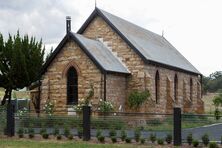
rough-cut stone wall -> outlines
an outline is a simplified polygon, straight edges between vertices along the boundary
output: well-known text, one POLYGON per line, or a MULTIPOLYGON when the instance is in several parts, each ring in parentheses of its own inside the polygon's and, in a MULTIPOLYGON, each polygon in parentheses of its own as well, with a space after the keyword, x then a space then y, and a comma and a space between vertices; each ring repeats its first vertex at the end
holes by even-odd
POLYGON ((127 91, 129 91, 133 89, 144 89, 144 82, 143 84, 144 78, 143 80, 144 75, 143 70, 144 72, 144 63, 140 57, 126 44, 122 38, 118 36, 106 22, 100 17, 96 17, 89 25, 84 32, 83 35, 89 38, 95 39, 100 38, 102 38, 104 43, 105 41, 111 49, 112 51, 117 53, 117 57, 121 57, 122 61, 127 67, 131 73, 132 75, 128 77, 128 85, 127 91))
MULTIPOLYGON (((138 111, 145 112, 172 112, 172 108, 175 106, 180 106, 186 112, 196 111, 202 107, 203 108, 202 100, 197 99, 197 87, 198 77, 184 73, 178 72, 171 70, 150 65, 145 65, 141 58, 132 50, 118 34, 113 31, 111 27, 100 17, 96 17, 89 25, 84 32, 83 35, 89 38, 95 39, 98 38, 102 38, 104 42, 106 42, 113 52, 116 52, 118 57, 122 59, 122 61, 127 67, 131 74, 127 79, 126 85, 127 93, 126 98, 133 89, 143 90, 146 88, 150 89, 151 97, 138 111), (156 70, 159 70, 160 78, 160 99, 158 104, 155 103, 155 76, 156 70), (174 100, 174 78, 176 72, 178 79, 178 101, 174 100), (190 94, 189 93, 189 81, 192 76, 193 82, 193 101, 189 103, 190 94)), ((128 110, 127 105, 125 110, 128 110)), ((200 109, 202 110, 198 112, 200 112, 204 109, 200 109)))
POLYGON ((31 98, 30 103, 30 110, 35 111, 35 107, 34 104, 37 104, 37 101, 39 97, 39 91, 37 86, 36 88, 30 91, 30 100, 31 98))
POLYGON ((103 83, 102 78, 103 76, 100 71, 90 59, 82 50, 77 44, 72 41, 71 41, 67 43, 56 57, 48 68, 46 72, 42 77, 41 94, 41 109, 46 99, 50 99, 54 101, 56 101, 56 109, 63 109, 66 107, 67 103, 67 80, 66 73, 70 66, 74 66, 76 69, 78 73, 78 99, 84 99, 90 89, 90 83, 92 83, 94 87, 94 94, 93 103, 98 103, 99 99, 102 98, 103 90, 103 83))
POLYGON ((107 75, 106 84, 106 99, 107 101, 111 101, 114 106, 115 110, 118 111, 124 111, 125 106, 126 94, 126 77, 125 75, 115 74, 109 74, 107 75), (121 108, 120 106, 121 104, 121 108))
POLYGON ((147 84, 148 88, 149 91, 150 89, 151 96, 150 100, 151 99, 153 103, 152 106, 146 106, 146 111, 152 111, 165 113, 166 112, 171 113, 172 111, 172 107, 176 106, 181 107, 184 112, 198 112, 196 111, 200 108, 199 106, 202 101, 201 98, 197 98, 199 93, 198 88, 200 89, 199 80, 198 76, 191 75, 184 73, 171 70, 159 67, 156 67, 151 65, 147 65, 145 69, 145 73, 151 77, 147 78, 148 80, 149 78, 149 83, 147 84), (157 70, 159 71, 160 79, 160 98, 159 103, 155 104, 155 75, 157 70), (178 80, 178 101, 174 100, 174 78, 175 74, 177 74, 178 80), (189 82, 192 77, 193 85, 192 102, 190 99, 190 84, 189 82))

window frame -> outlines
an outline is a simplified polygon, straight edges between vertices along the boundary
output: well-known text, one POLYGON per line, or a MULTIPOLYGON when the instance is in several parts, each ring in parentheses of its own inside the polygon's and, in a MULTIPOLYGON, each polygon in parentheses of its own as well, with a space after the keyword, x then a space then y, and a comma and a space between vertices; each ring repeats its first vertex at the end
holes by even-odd
POLYGON ((155 94, 156 104, 158 104, 160 99, 160 77, 159 72, 157 69, 155 76, 155 94))
POLYGON ((73 66, 69 68, 67 72, 67 105, 77 105, 78 103, 78 74, 76 68, 75 70, 75 66, 74 68, 73 66))

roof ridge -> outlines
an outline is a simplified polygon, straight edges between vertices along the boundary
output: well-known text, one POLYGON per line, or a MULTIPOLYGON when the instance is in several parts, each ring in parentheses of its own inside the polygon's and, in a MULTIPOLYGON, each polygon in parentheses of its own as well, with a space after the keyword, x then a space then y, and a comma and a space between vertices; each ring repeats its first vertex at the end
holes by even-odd
POLYGON ((134 23, 130 21, 120 17, 116 15, 106 11, 97 7, 96 8, 97 10, 102 11, 109 14, 110 15, 111 15, 120 19, 127 22, 128 23, 129 23, 139 28, 149 32, 158 36, 159 37, 163 38, 163 36, 158 34, 143 27, 139 26, 139 25, 134 23))
POLYGON ((131 22, 120 17, 110 13, 97 7, 95 9, 88 18, 78 31, 78 33, 82 34, 87 27, 96 16, 102 17, 107 24, 124 40, 129 47, 133 49, 135 53, 139 55, 144 62, 149 64, 156 65, 169 69, 188 73, 196 75, 201 74, 185 57, 162 36, 138 25, 131 22))

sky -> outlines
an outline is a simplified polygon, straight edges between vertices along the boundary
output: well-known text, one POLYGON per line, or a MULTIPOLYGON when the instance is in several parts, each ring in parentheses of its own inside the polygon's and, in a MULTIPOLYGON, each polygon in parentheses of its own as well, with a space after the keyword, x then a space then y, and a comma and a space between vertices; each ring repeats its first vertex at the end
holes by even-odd
MULTIPOLYGON (((222 8, 222 0, 97 0, 97 7, 127 20, 156 33, 164 36, 170 43, 200 71, 203 75, 207 76, 216 71, 222 71, 222 8)), ((52 46, 54 50, 65 35, 66 31, 65 20, 65 16, 71 16, 72 20, 72 31, 77 33, 77 31, 95 8, 95 0, 0 0, 0 31, 6 39, 9 33, 14 34, 19 30, 21 34, 27 34, 31 36, 35 36, 39 41, 42 38, 48 52, 52 46)))

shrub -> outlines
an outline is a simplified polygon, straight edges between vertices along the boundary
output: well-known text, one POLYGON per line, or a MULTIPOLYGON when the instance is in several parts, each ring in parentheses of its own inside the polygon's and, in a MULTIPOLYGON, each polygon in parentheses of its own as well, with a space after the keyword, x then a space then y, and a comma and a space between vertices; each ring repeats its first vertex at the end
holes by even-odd
POLYGON ((55 136, 59 134, 59 130, 57 126, 56 128, 55 126, 53 134, 55 136))
POLYGON ((165 142, 166 140, 167 144, 171 144, 172 140, 172 135, 171 134, 167 134, 166 139, 165 137, 165 142))
POLYGON ((209 143, 209 138, 208 134, 204 134, 202 137, 202 141, 205 146, 207 146, 209 143))
POLYGON ((193 147, 198 147, 199 143, 199 141, 198 140, 194 140, 192 141, 193 147))
POLYGON ((120 137, 121 135, 121 140, 124 141, 125 141, 125 140, 127 136, 126 131, 122 129, 120 135, 121 133, 120 137))
POLYGON ((43 107, 44 112, 49 115, 51 116, 52 115, 54 111, 55 103, 48 99, 45 103, 45 105, 43 107))
POLYGON ((117 134, 116 130, 112 129, 109 131, 109 136, 112 137, 117 135, 117 134))
POLYGON ((190 146, 192 144, 193 138, 191 133, 190 132, 187 136, 187 142, 190 146))
POLYGON ((136 91, 131 92, 128 99, 128 103, 130 108, 135 108, 135 109, 142 105, 148 98, 150 95, 150 94, 148 90, 142 92, 136 91))
POLYGON ((78 130, 77 133, 78 131, 78 136, 81 140, 83 134, 83 130, 80 126, 77 130, 78 130))
POLYGON ((82 113, 83 103, 79 103, 81 104, 75 105, 73 107, 74 111, 76 111, 78 113, 82 113))
POLYGON ((98 141, 100 141, 102 143, 106 142, 105 141, 105 137, 101 135, 99 137, 98 135, 98 139, 97 137, 98 141))
POLYGON ((30 128, 28 130, 29 138, 33 138, 34 136, 34 129, 30 128))
POLYGON ((24 136, 24 129, 23 128, 19 128, 17 132, 17 133, 19 137, 19 138, 23 138, 24 136))
POLYGON ((70 140, 74 139, 73 138, 73 135, 71 134, 69 134, 67 138, 70 140))
POLYGON ((57 140, 61 140, 62 138, 62 137, 59 133, 57 136, 57 140))
POLYGON ((102 112, 110 112, 114 110, 113 104, 112 103, 108 101, 104 101, 101 99, 100 99, 98 107, 98 110, 102 112))
POLYGON ((215 119, 218 120, 220 119, 220 112, 218 108, 216 108, 214 112, 215 119))
POLYGON ((143 138, 140 139, 141 144, 144 144, 145 143, 145 139, 143 138))
POLYGON ((156 134, 151 133, 149 138, 152 143, 154 143, 156 140, 156 134))
POLYGON ((219 148, 216 142, 210 142, 209 144, 209 148, 219 148))
POLYGON ((101 136, 102 132, 100 129, 97 129, 96 134, 97 139, 99 136, 101 136))
POLYGON ((131 138, 127 137, 125 139, 126 144, 127 143, 131 143, 131 138))
POLYGON ((138 129, 137 128, 134 132, 134 137, 137 143, 138 142, 139 142, 141 135, 141 131, 138 129))
POLYGON ((113 143, 116 143, 117 142, 117 138, 114 136, 112 136, 111 139, 113 143))
POLYGON ((159 145, 163 145, 164 144, 164 140, 161 138, 160 137, 157 141, 157 142, 159 145))
POLYGON ((68 138, 68 137, 70 134, 70 128, 66 127, 64 129, 64 136, 68 138))
POLYGON ((49 134, 47 132, 43 132, 45 133, 42 133, 42 137, 45 139, 48 139, 49 138, 49 134))
POLYGON ((44 128, 43 127, 40 131, 41 136, 43 133, 47 133, 47 130, 44 128))

